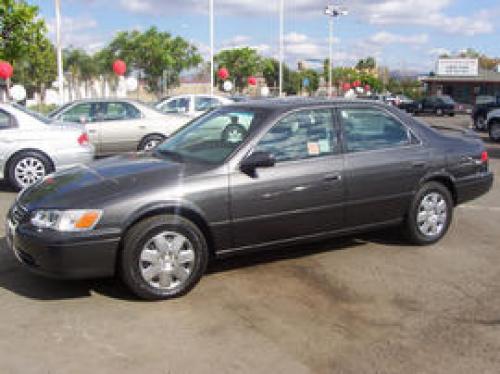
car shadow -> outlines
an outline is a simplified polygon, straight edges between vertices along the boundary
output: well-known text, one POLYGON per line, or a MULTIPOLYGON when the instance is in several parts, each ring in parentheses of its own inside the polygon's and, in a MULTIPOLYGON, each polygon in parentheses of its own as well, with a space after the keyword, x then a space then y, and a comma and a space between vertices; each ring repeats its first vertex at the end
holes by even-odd
MULTIPOLYGON (((26 298, 43 301, 72 299, 88 297, 95 293, 114 299, 133 302, 138 300, 117 278, 89 280, 61 280, 46 278, 32 273, 17 262, 11 251, 7 249, 5 238, 0 238, 0 288, 26 298)), ((302 258, 321 253, 348 250, 352 248, 362 246, 368 243, 376 243, 390 246, 408 245, 392 230, 349 237, 342 237, 304 245, 296 245, 246 253, 224 259, 215 259, 211 261, 207 270, 207 276, 236 269, 256 266, 262 264, 302 258)))
POLYGON ((15 190, 4 180, 0 180, 0 192, 15 192, 15 190))

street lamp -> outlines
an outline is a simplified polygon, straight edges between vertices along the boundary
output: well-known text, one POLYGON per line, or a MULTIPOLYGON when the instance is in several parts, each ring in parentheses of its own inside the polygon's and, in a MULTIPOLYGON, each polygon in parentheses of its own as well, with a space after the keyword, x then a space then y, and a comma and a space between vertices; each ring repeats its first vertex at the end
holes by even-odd
POLYGON ((279 96, 281 97, 283 94, 283 75, 284 53, 284 0, 280 0, 280 7, 279 12, 280 16, 279 19, 279 34, 280 32, 279 39, 279 96))
POLYGON ((210 31, 210 83, 211 81, 210 92, 212 96, 214 93, 214 58, 214 0, 209 0, 209 3, 210 31))
POLYGON ((328 93, 329 97, 332 97, 332 75, 333 45, 333 22, 335 18, 348 15, 348 11, 338 6, 332 5, 328 5, 325 9, 324 14, 329 17, 329 84, 328 93))
POLYGON ((64 104, 64 89, 63 85, 64 80, 63 71, 62 47, 61 34, 61 21, 60 0, 55 0, 56 29, 56 36, 57 58, 58 84, 59 98, 60 102, 59 103, 60 105, 64 104))

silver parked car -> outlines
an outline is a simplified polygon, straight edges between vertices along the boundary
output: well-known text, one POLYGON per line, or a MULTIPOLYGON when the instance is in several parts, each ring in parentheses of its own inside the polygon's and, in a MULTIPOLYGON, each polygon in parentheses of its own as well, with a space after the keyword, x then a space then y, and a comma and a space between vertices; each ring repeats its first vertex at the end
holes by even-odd
POLYGON ((186 95, 182 95, 165 98, 156 103, 155 107, 163 113, 182 113, 194 118, 198 117, 209 110, 225 105, 234 104, 234 100, 225 97, 213 95, 197 94, 188 94, 186 95))
POLYGON ((80 100, 69 103, 49 114, 50 118, 57 121, 79 123, 84 124, 89 135, 90 141, 96 148, 96 152, 99 156, 114 154, 121 152, 151 150, 178 129, 191 120, 188 116, 180 114, 164 114, 137 101, 126 99, 111 98, 107 99, 92 99, 80 100))
POLYGON ((32 112, 17 104, 0 104, 0 179, 6 179, 15 189, 22 189, 34 183, 54 171, 63 168, 92 161, 94 157, 94 147, 90 144, 88 136, 83 126, 74 124, 56 124, 47 118, 37 113, 32 112))

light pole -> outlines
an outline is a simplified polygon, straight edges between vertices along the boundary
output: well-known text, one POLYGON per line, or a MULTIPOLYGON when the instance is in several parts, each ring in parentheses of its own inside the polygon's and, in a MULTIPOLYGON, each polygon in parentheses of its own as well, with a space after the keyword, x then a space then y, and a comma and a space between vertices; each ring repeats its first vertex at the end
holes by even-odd
POLYGON ((329 79, 328 88, 328 96, 332 98, 332 83, 333 51, 333 29, 334 23, 333 25, 334 18, 348 15, 348 11, 338 6, 328 5, 325 10, 325 15, 329 16, 329 67, 328 65, 329 72, 328 81, 329 79))
POLYGON ((214 93, 214 38, 214 0, 209 0, 209 4, 210 30, 210 77, 211 75, 210 81, 211 83, 210 92, 212 96, 214 93))
POLYGON ((56 27, 56 34, 57 56, 57 60, 58 82, 59 100, 61 105, 64 104, 64 89, 63 85, 64 80, 63 71, 62 47, 61 34, 61 17, 60 4, 60 0, 55 0, 55 5, 56 27))
POLYGON ((280 27, 279 44, 279 96, 281 97, 283 94, 283 74, 284 52, 284 0, 280 0, 280 8, 279 12, 280 16, 279 17, 280 21, 279 23, 280 27))

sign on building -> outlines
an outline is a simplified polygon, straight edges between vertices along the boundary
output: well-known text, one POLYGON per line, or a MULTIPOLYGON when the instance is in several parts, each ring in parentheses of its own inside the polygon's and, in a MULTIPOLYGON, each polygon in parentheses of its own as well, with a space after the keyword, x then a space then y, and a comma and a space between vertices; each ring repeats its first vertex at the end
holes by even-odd
POLYGON ((439 59, 437 65, 437 76, 479 76, 479 59, 466 59, 468 58, 450 59, 447 58, 443 59, 439 59))

